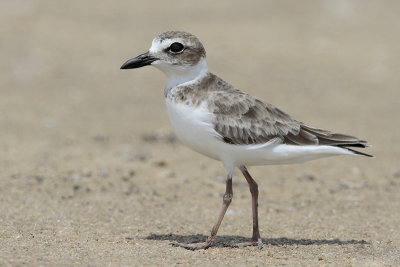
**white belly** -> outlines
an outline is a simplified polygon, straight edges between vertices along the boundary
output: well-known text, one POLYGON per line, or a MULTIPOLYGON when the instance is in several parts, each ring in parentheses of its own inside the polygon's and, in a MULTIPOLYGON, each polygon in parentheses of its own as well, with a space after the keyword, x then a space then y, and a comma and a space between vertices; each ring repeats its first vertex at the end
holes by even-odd
POLYGON ((198 107, 193 107, 185 104, 173 102, 167 98, 166 105, 171 123, 179 140, 186 145, 198 152, 207 156, 221 161, 227 166, 250 165, 284 164, 305 162, 306 161, 323 157, 341 154, 353 154, 343 148, 328 146, 299 146, 282 144, 276 140, 272 140, 265 144, 249 145, 232 145, 221 141, 221 137, 214 129, 213 123, 214 119, 214 115, 208 111, 205 104, 198 107))

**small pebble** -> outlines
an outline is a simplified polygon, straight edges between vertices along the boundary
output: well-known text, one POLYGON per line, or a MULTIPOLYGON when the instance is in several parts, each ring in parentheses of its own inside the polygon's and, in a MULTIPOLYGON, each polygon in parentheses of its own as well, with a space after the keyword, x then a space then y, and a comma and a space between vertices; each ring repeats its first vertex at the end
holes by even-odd
POLYGON ((163 167, 167 166, 167 163, 166 162, 161 160, 162 161, 157 161, 152 164, 156 166, 159 167, 163 167))

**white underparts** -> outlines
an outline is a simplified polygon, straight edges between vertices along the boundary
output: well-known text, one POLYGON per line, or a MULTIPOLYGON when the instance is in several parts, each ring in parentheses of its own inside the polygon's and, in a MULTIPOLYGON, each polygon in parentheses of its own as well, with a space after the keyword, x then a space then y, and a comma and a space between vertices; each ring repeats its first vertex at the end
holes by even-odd
POLYGON ((215 117, 207 108, 206 101, 201 105, 196 107, 183 103, 178 103, 166 97, 166 104, 171 123, 179 140, 186 145, 198 152, 207 156, 223 162, 227 170, 231 170, 236 166, 282 164, 299 163, 315 159, 336 155, 345 154, 352 155, 353 153, 345 149, 339 147, 318 145, 306 146, 289 145, 283 144, 278 140, 272 140, 264 144, 250 145, 236 145, 228 144, 222 141, 222 137, 215 131, 213 122, 215 117))

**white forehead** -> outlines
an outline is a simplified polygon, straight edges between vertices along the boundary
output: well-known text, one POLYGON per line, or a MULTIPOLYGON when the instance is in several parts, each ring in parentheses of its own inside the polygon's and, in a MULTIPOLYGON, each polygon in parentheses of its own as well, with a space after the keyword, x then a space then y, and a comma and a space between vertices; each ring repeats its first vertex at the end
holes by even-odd
POLYGON ((169 47, 172 43, 177 42, 183 43, 183 40, 180 38, 165 39, 161 39, 158 37, 157 37, 153 39, 152 44, 149 50, 150 53, 155 53, 160 52, 164 50, 169 47))

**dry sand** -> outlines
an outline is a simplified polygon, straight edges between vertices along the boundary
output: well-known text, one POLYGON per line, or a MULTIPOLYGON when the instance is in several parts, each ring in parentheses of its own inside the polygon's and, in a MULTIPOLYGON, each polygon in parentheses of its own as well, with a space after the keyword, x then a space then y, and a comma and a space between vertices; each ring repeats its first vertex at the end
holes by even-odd
POLYGON ((38 265, 145 266, 197 265, 202 266, 281 266, 400 266, 400 232, 400 110, 400 46, 399 1, 154 1, 74 1, 1 0, 0 8, 0 266, 38 265), (339 157, 319 160, 300 165, 254 167, 249 169, 260 185, 260 226, 265 246, 262 251, 254 247, 238 249, 226 248, 224 244, 250 238, 251 234, 251 200, 246 183, 238 172, 234 177, 234 200, 221 226, 216 246, 204 251, 189 251, 169 245, 171 241, 200 241, 206 238, 218 211, 224 189, 224 170, 220 163, 204 157, 176 142, 163 103, 164 75, 152 68, 127 71, 119 70, 120 65, 129 58, 147 50, 154 35, 169 29, 187 30, 199 36, 208 52, 210 70, 240 88, 278 106, 296 118, 315 126, 352 134, 368 140, 373 146, 369 151, 377 158, 339 157))

